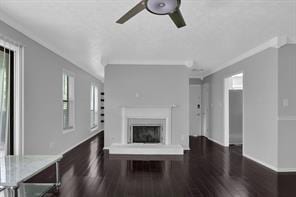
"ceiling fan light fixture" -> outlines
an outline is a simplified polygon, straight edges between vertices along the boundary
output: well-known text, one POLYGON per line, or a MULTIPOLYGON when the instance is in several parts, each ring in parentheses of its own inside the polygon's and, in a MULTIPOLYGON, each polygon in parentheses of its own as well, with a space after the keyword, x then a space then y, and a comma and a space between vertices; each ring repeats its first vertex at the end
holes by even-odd
POLYGON ((147 0, 146 2, 146 6, 147 10, 153 13, 154 14, 160 15, 164 15, 169 14, 174 12, 178 9, 180 5, 180 1, 178 0, 147 0))
POLYGON ((123 24, 142 11, 146 9, 147 10, 152 13, 158 15, 168 15, 177 27, 177 28, 181 28, 185 26, 186 26, 185 20, 184 19, 180 10, 181 0, 141 0, 140 2, 131 9, 118 20, 117 19, 116 23, 123 24))

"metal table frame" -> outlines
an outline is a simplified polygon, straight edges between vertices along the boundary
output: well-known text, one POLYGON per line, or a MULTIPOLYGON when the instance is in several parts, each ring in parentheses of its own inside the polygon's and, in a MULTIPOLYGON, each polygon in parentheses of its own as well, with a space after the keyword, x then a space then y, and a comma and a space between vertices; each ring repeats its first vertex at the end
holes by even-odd
MULTIPOLYGON (((19 186, 27 180, 29 180, 27 179, 25 180, 24 180, 20 182, 19 182, 17 187, 3 187, 4 190, 5 188, 7 192, 7 196, 10 197, 22 197, 19 193, 18 188, 19 190, 19 186)), ((56 181, 55 183, 47 183, 49 184, 53 184, 53 188, 54 186, 57 191, 58 191, 60 186, 61 186, 61 181, 59 165, 61 159, 55 162, 56 181)), ((34 184, 39 184, 37 183, 31 183, 34 184)), ((45 182, 44 184, 46 184, 45 182)))

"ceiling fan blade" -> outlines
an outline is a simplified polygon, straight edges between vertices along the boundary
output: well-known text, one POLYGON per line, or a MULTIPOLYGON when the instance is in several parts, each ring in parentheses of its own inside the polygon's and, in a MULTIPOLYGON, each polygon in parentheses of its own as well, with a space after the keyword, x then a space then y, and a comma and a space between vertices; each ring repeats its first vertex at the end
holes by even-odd
POLYGON ((115 22, 121 24, 122 24, 129 20, 129 19, 133 17, 137 14, 142 11, 146 8, 145 5, 145 1, 143 0, 139 3, 124 15, 117 21, 115 22))
POLYGON ((180 28, 186 26, 186 24, 183 17, 181 12, 180 9, 177 9, 176 11, 168 15, 170 16, 170 17, 178 28, 180 28))

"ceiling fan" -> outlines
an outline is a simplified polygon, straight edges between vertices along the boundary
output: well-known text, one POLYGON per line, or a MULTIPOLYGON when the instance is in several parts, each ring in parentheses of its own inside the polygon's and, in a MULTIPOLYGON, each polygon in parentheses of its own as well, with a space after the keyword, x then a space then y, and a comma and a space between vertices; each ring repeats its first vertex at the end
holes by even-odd
POLYGON ((143 0, 139 3, 124 15, 115 23, 123 24, 124 23, 145 9, 152 13, 152 14, 161 15, 169 15, 172 20, 178 28, 180 28, 186 26, 186 24, 180 10, 181 0, 143 0))

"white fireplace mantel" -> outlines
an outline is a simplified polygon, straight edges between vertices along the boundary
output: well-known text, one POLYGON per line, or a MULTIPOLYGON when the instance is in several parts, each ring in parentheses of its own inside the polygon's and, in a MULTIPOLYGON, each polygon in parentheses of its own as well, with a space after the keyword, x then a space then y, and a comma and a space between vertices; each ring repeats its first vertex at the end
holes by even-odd
POLYGON ((141 107, 137 106, 134 107, 130 106, 122 107, 122 139, 121 143, 124 144, 122 145, 127 144, 128 140, 127 141, 128 125, 128 119, 133 118, 154 119, 164 119, 166 120, 165 131, 165 142, 164 140, 165 145, 170 145, 171 143, 171 126, 172 108, 176 106, 172 106, 148 106, 150 107, 145 106, 141 107))

